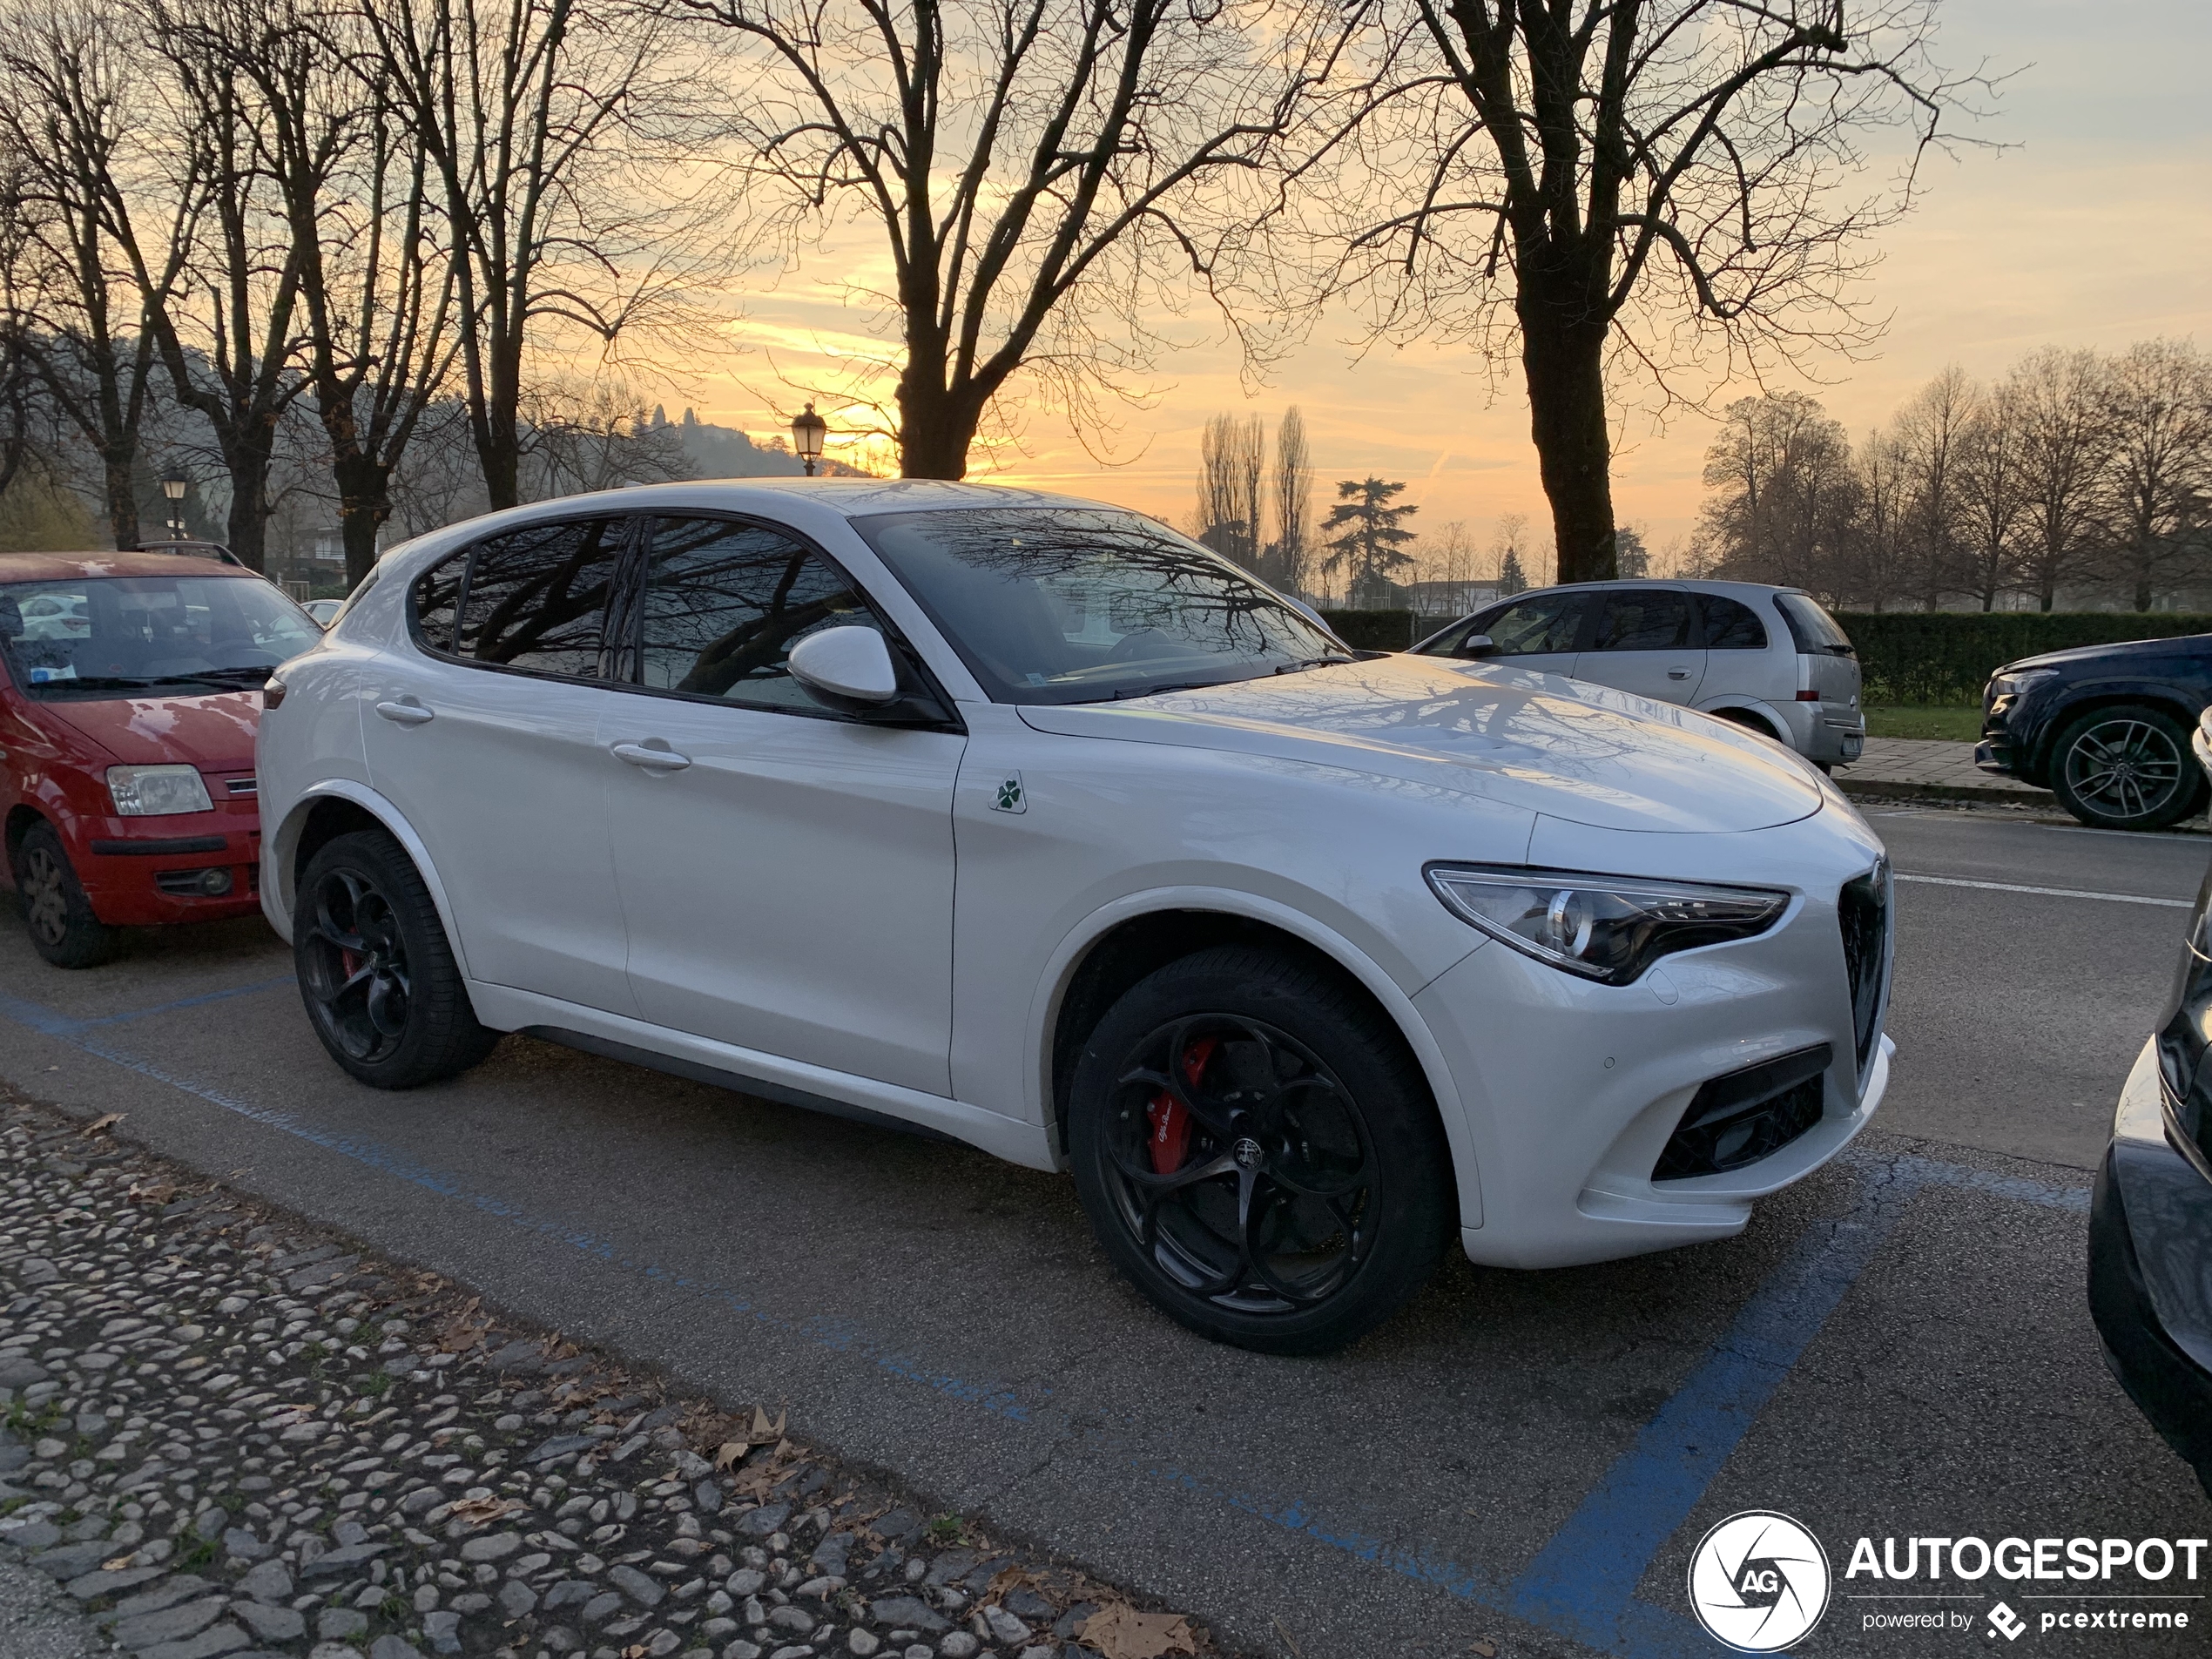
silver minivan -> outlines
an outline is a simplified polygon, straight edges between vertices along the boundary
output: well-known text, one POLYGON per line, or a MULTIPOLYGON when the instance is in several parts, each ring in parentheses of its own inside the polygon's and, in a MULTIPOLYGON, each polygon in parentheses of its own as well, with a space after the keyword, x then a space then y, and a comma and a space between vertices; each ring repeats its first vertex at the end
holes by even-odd
POLYGON ((1783 741, 1824 770, 1859 759, 1865 740, 1859 664, 1847 634, 1816 600, 1801 590, 1726 581, 1617 581, 1539 589, 1506 598, 1449 625, 1410 647, 1413 653, 1540 669, 1693 708, 1783 741))

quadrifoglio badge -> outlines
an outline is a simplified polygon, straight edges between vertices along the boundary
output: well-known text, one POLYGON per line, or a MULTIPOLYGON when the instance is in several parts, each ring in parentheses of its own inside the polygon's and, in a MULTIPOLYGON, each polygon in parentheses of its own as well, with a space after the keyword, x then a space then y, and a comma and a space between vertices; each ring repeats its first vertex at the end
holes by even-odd
POLYGON ((2036 1634, 2080 1631, 2154 1635, 2202 1627, 2203 1575, 2212 1565, 2212 1540, 2195 1538, 1858 1537, 1838 1583, 1823 1545, 1803 1523, 1774 1511, 1747 1511, 1725 1519, 1703 1535, 1691 1558, 1688 1588, 1691 1610, 1710 1636, 1737 1652, 1768 1653, 1791 1648, 1811 1634, 1837 1599, 1860 1630, 1901 1637, 1924 1633, 1970 1637, 1984 1653, 2036 1634))

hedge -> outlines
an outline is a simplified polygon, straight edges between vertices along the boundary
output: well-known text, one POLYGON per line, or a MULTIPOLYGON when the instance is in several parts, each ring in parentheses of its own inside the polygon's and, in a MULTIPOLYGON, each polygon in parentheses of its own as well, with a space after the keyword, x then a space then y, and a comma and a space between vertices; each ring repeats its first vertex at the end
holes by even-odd
POLYGON ((1836 617, 1858 651, 1868 704, 1957 705, 1979 704, 1986 678, 1998 668, 2018 658, 2073 647, 2142 639, 2212 633, 2212 615, 2171 612, 1841 613, 1836 617))
MULTIPOLYGON (((2212 615, 2175 612, 1839 612, 1836 616, 1858 650, 1865 683, 1865 702, 1878 705, 1960 705, 1979 704, 1986 680, 1995 669, 2018 658, 2076 646, 2212 633, 2212 615)), ((1442 626, 1447 618, 1423 617, 1401 610, 1324 611, 1324 617, 1347 644, 1359 649, 1397 651, 1442 626)))

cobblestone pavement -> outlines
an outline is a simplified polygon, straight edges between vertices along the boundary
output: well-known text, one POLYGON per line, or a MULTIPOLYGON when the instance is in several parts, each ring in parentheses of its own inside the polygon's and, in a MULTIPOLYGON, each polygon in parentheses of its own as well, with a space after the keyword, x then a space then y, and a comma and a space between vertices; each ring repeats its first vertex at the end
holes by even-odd
POLYGON ((384 1262, 116 1142, 105 1120, 88 1127, 18 1100, 0 1121, 0 1649, 9 1659, 64 1659, 117 1649, 148 1659, 289 1655, 341 1659, 499 1655, 502 1659, 810 1659, 829 1654, 900 1659, 1143 1659, 1216 1649, 1188 1619, 1134 1608, 1123 1595, 813 1455, 758 1406, 735 1416, 489 1313, 443 1279, 384 1262))

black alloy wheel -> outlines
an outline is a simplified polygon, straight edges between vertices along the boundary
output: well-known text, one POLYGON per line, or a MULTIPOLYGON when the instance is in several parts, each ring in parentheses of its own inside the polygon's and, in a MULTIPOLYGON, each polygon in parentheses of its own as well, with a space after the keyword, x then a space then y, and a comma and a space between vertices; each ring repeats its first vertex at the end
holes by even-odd
POLYGON ((2207 785, 2191 751, 2188 733, 2173 716, 2146 705, 2121 705, 2099 710, 2074 723, 2060 736, 2052 768, 2052 787, 2067 810, 2083 823, 2099 827, 2148 830, 2164 829, 2201 810, 2207 785))
POLYGON ((17 884, 29 934, 38 954, 50 964, 70 969, 96 966, 112 958, 119 944, 118 932, 98 921, 54 827, 42 820, 26 831, 17 859, 17 884))
POLYGON ((1353 989, 1312 965, 1247 948, 1210 950, 1160 970, 1125 995, 1101 1022, 1080 1062, 1070 1114, 1070 1149, 1082 1197, 1102 1242, 1132 1280, 1163 1310, 1209 1338, 1266 1352, 1304 1354, 1340 1346, 1388 1316, 1428 1278, 1450 1231, 1450 1158, 1425 1086, 1395 1034, 1353 989))
POLYGON ((500 1036, 477 1022, 434 903, 412 862, 393 838, 373 831, 337 837, 315 854, 301 878, 293 926, 296 974, 312 1025, 331 1056, 357 1079, 383 1089, 406 1089, 454 1076, 482 1059, 500 1036))

